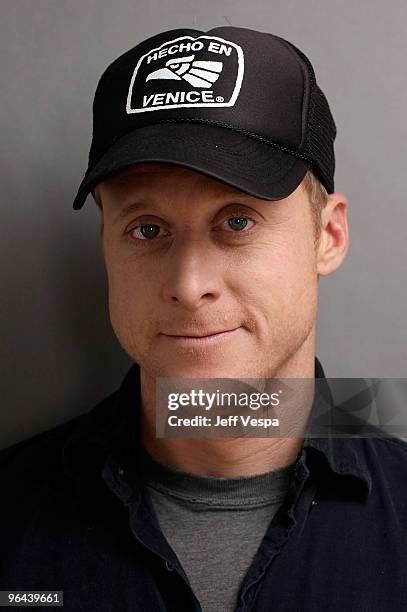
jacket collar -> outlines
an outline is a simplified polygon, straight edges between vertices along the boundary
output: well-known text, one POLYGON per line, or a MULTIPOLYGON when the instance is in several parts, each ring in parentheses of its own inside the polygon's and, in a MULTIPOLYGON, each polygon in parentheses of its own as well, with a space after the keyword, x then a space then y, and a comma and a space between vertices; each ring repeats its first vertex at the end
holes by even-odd
MULTIPOLYGON (((303 448, 310 449, 309 452, 323 457, 326 464, 331 472, 340 476, 356 478, 361 494, 368 497, 372 488, 372 481, 371 474, 366 461, 364 440, 359 437, 340 437, 333 435, 334 428, 331 420, 335 403, 329 384, 320 361, 315 356, 315 377, 318 381, 315 387, 315 395, 311 413, 311 420, 315 423, 320 416, 323 422, 332 426, 328 429, 331 435, 326 434, 322 437, 309 435, 304 438, 303 448)), ((348 424, 354 423, 354 418, 350 414, 348 424)))
MULTIPOLYGON (((62 449, 62 463, 64 471, 72 478, 77 481, 94 476, 96 469, 100 474, 108 452, 114 450, 117 460, 125 462, 132 450, 137 439, 140 398, 140 368, 137 363, 133 363, 124 378, 118 390, 108 396, 88 412, 76 418, 77 424, 66 440, 62 449)), ((363 495, 369 495, 372 487, 372 479, 366 462, 362 440, 358 438, 325 437, 305 436, 303 445, 308 462, 322 464, 336 476, 351 477, 363 495)), ((319 415, 327 414, 335 403, 320 361, 315 356, 315 378, 319 379, 315 387, 315 395, 310 417, 311 421, 319 415)))

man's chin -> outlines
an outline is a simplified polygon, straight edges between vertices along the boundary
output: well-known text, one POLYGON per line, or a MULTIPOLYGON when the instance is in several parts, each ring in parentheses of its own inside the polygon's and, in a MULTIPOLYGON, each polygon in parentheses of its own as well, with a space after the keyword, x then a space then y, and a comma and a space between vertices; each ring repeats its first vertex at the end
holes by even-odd
POLYGON ((210 379, 217 378, 258 378, 258 373, 262 368, 259 362, 256 367, 255 356, 253 356, 253 360, 243 361, 234 355, 224 355, 209 360, 202 358, 187 358, 174 355, 172 360, 164 362, 157 360, 151 361, 151 354, 144 366, 149 375, 155 378, 193 379, 206 378, 210 379))

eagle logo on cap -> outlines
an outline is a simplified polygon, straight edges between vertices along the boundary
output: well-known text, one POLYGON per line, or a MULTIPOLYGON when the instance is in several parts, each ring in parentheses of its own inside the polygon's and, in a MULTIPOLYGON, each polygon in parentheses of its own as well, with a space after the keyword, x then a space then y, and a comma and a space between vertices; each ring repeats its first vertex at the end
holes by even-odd
POLYGON ((216 82, 219 77, 223 67, 223 62, 217 61, 194 61, 194 55, 184 57, 171 59, 166 62, 165 67, 157 70, 151 73, 147 76, 146 81, 157 79, 164 79, 185 80, 191 85, 196 88, 209 88, 216 82))

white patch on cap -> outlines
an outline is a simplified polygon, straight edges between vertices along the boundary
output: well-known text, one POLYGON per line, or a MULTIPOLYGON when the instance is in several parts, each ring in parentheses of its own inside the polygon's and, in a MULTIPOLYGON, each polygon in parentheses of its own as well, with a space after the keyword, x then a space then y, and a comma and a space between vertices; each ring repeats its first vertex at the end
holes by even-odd
POLYGON ((244 70, 244 56, 241 47, 233 42, 212 36, 200 36, 196 38, 185 36, 164 43, 159 47, 151 50, 140 58, 132 75, 127 97, 126 110, 128 114, 174 108, 191 107, 228 107, 234 105, 241 89, 244 70))

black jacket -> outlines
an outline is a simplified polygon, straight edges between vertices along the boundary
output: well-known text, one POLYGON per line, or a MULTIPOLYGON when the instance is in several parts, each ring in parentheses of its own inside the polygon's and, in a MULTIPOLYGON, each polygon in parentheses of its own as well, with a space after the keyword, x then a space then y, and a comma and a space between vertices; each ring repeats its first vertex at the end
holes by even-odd
MULTIPOLYGON (((197 612, 201 609, 181 565, 160 529, 143 481, 131 454, 137 434, 140 393, 139 366, 133 364, 120 387, 87 413, 0 451, 0 478, 2 497, 0 507, 0 590, 63 591, 65 611, 126 612, 197 612)), ((284 503, 273 519, 242 584, 236 610, 265 612, 322 611, 326 612, 407 611, 407 444, 395 438, 385 437, 356 438, 306 438, 298 455, 293 479, 284 503)), ((316 377, 324 378, 322 367, 316 358, 316 377)))

